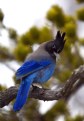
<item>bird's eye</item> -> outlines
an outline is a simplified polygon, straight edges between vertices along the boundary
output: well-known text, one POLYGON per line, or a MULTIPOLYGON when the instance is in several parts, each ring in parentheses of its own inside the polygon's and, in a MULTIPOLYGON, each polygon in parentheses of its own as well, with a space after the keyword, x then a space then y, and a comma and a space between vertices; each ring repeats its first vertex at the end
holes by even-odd
POLYGON ((54 50, 56 48, 54 44, 52 47, 54 50))

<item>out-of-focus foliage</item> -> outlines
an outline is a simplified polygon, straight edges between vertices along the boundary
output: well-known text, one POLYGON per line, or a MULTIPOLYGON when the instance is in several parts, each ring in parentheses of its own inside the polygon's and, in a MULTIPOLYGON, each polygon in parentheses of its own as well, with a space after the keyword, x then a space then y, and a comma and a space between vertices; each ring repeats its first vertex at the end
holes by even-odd
POLYGON ((56 24, 57 27, 60 28, 58 27, 63 27, 65 23, 65 16, 62 10, 59 6, 55 5, 54 6, 53 5, 47 13, 46 17, 47 19, 55 24, 56 24))
POLYGON ((27 54, 31 52, 32 50, 30 46, 26 46, 22 44, 17 44, 19 45, 15 48, 14 53, 15 57, 17 60, 22 62, 23 60, 24 62, 25 57, 26 59, 27 54))
POLYGON ((16 30, 12 29, 14 28, 9 28, 9 38, 15 40, 15 42, 17 38, 17 34, 16 30))
POLYGON ((76 40, 77 36, 76 35, 76 25, 74 23, 70 22, 69 22, 65 24, 64 29, 66 33, 68 39, 69 38, 72 42, 76 40))
POLYGON ((40 32, 38 28, 37 27, 34 27, 30 28, 29 32, 27 32, 28 35, 31 41, 32 43, 33 41, 32 45, 34 43, 38 43, 39 38, 40 34, 40 32))
POLYGON ((55 104, 57 105, 55 105, 43 116, 44 120, 45 121, 54 121, 57 117, 61 115, 68 114, 68 110, 64 101, 60 101, 55 104))
POLYGON ((7 56, 9 52, 8 48, 1 46, 0 47, 0 60, 3 60, 8 59, 8 56, 7 56), (6 54, 3 54, 4 53, 6 54))
POLYGON ((3 110, 0 114, 0 121, 19 121, 19 119, 17 115, 13 110, 7 111, 8 110, 3 110))
POLYGON ((84 21, 84 7, 78 10, 77 11, 77 17, 80 21, 84 21))
POLYGON ((17 42, 18 40, 18 44, 14 51, 14 54, 17 60, 23 62, 23 61, 27 55, 28 53, 32 52, 32 45, 36 43, 40 44, 41 43, 52 39, 52 37, 51 30, 46 26, 45 26, 41 28, 39 28, 35 26, 34 25, 31 29, 30 27, 30 30, 26 32, 26 33, 19 37, 18 36, 17 42))
MULTIPOLYGON (((77 32, 78 27, 77 22, 78 20, 82 20, 80 21, 84 22, 84 8, 81 8, 76 11, 73 15, 69 15, 64 12, 62 8, 56 5, 53 5, 48 11, 46 14, 46 18, 51 25, 53 25, 52 28, 47 24, 47 27, 46 25, 41 27, 33 26, 27 31, 21 35, 17 35, 19 34, 12 28, 8 28, 9 38, 15 42, 15 46, 11 52, 11 49, 9 48, 5 48, 1 46, 0 47, 0 60, 6 62, 10 56, 7 56, 9 53, 13 55, 15 61, 22 62, 24 61, 27 55, 31 53, 33 49, 33 45, 37 43, 37 44, 41 44, 43 42, 51 40, 55 37, 52 36, 57 33, 53 33, 53 27, 57 30, 58 29, 66 32, 66 43, 63 51, 61 54, 61 58, 57 63, 57 67, 54 76, 60 83, 66 82, 66 81, 69 77, 74 69, 78 67, 83 64, 84 64, 84 61, 80 54, 79 49, 82 45, 83 48, 84 44, 84 38, 79 38, 77 32), (1 54, 1 53, 5 53, 6 54, 1 54)), ((65 119, 65 121, 83 121, 84 119, 84 117, 79 115, 73 118, 70 114, 69 110, 66 103, 63 101, 59 101, 55 103, 53 107, 44 114, 40 114, 39 109, 39 104, 37 100, 30 99, 29 98, 27 103, 20 112, 17 113, 10 109, 10 111, 5 111, 1 110, 0 117, 0 121, 27 121, 56 121, 59 116, 63 115, 65 119)), ((0 8, 0 21, 3 21, 4 14, 3 13, 0 8)), ((75 0, 79 3, 80 3, 84 2, 84 0, 75 0)), ((51 83, 49 82, 47 82, 48 87, 51 87, 51 83)), ((13 79, 14 79, 16 84, 21 82, 19 81, 16 82, 14 75, 13 79)), ((0 90, 4 89, 4 87, 0 86, 0 90)), ((44 109, 46 108, 45 106, 44 109)))
POLYGON ((45 26, 46 27, 41 28, 40 33, 41 31, 40 36, 40 38, 39 43, 40 43, 51 40, 53 37, 52 38, 52 33, 50 29, 49 28, 45 26))
POLYGON ((80 38, 79 41, 82 46, 84 46, 84 38, 80 38))
POLYGON ((19 38, 18 41, 25 45, 31 45, 36 43, 40 43, 39 44, 46 41, 53 39, 52 38, 51 30, 46 26, 45 26, 41 28, 39 28, 35 26, 31 27, 33 28, 29 28, 31 29, 28 31, 19 38))
POLYGON ((74 23, 75 25, 75 21, 76 21, 74 17, 69 15, 66 15, 65 18, 65 23, 74 23))
POLYGON ((77 115, 75 118, 67 117, 65 121, 83 121, 84 120, 84 116, 77 115))
POLYGON ((41 116, 38 110, 39 109, 39 105, 37 101, 33 99, 29 99, 27 103, 27 105, 25 105, 23 109, 24 111, 23 112, 23 116, 24 116, 26 120, 33 121, 39 121, 41 117, 39 116, 41 116), (33 114, 32 112, 33 109, 33 114), (30 110, 29 111, 29 109, 30 109, 30 110), (25 111, 26 110, 28 111, 25 111), (31 114, 32 114, 32 115, 31 116, 31 114))
POLYGON ((0 10, 0 22, 2 22, 4 18, 4 15, 1 9, 0 10))
POLYGON ((75 0, 79 3, 84 3, 84 0, 75 0))
POLYGON ((6 86, 4 86, 0 85, 0 91, 7 89, 6 88, 6 86))

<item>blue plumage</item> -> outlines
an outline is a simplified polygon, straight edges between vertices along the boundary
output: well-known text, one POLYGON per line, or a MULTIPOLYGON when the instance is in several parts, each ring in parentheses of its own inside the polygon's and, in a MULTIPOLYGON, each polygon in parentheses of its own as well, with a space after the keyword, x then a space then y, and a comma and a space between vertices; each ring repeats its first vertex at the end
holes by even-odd
POLYGON ((17 96, 16 100, 13 107, 14 111, 19 111, 22 107, 26 101, 27 99, 28 93, 31 85, 34 77, 36 75, 33 75, 28 77, 23 80, 22 81, 20 85, 20 86, 17 96))
POLYGON ((26 60, 21 67, 17 70, 16 75, 16 79, 20 79, 21 81, 21 82, 17 95, 16 100, 13 107, 14 111, 19 111, 23 106, 26 102, 28 95, 30 87, 32 83, 43 83, 49 80, 49 79, 53 74, 55 70, 56 64, 56 55, 61 52, 64 46, 65 41, 64 39, 65 33, 61 34, 60 34, 59 30, 57 34, 57 35, 55 39, 55 40, 48 42, 46 42, 40 45, 40 47, 34 52, 28 56, 26 60))
POLYGON ((29 60, 31 61, 27 61, 17 70, 16 75, 16 79, 19 79, 25 76, 35 72, 36 71, 37 71, 49 65, 51 62, 47 60, 42 60, 38 62, 34 60, 29 60))
POLYGON ((38 62, 34 61, 27 61, 17 70, 16 77, 18 79, 23 78, 22 82, 21 82, 19 90, 17 96, 15 103, 13 107, 14 111, 18 111, 22 108, 25 103, 28 96, 28 94, 30 87, 32 83, 33 82, 38 83, 36 82, 41 83, 43 83, 49 79, 52 75, 54 71, 55 67, 54 63, 53 66, 51 66, 52 64, 50 60, 45 60, 47 59, 43 60, 42 60, 38 62))

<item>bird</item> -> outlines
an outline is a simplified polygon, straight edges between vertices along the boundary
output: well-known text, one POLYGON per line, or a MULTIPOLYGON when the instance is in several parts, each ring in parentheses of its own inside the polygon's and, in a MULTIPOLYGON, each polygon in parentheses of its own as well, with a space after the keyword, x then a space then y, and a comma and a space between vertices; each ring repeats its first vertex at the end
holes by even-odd
POLYGON ((27 56, 27 57, 22 65, 16 72, 16 78, 17 80, 21 80, 20 86, 17 94, 16 99, 13 106, 13 109, 16 113, 16 111, 20 111, 26 102, 27 100, 30 88, 30 86, 34 84, 34 83, 38 83, 41 84, 47 82, 52 76, 55 70, 56 66, 56 61, 57 57, 62 50, 63 50, 65 43, 66 39, 65 41, 65 34, 67 33, 63 32, 57 31, 57 33, 54 39, 50 41, 45 42, 40 45, 38 49, 27 56))

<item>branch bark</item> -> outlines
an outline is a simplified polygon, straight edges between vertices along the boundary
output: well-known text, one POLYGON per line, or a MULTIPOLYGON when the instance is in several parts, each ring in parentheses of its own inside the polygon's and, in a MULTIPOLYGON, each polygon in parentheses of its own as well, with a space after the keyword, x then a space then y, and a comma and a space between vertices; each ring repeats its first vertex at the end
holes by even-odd
MULTIPOLYGON (((57 90, 53 90, 47 89, 36 87, 32 87, 30 88, 29 97, 32 98, 33 98, 46 101, 58 100, 63 99, 67 100, 71 95, 72 94, 77 91, 77 90, 80 86, 84 84, 84 65, 80 66, 78 69, 74 70, 74 71, 70 77, 66 82, 64 85, 64 86, 57 90)), ((13 86, 3 91, 0 91, 0 108, 1 108, 7 105, 16 97, 18 89, 19 86, 17 85, 15 86, 13 86)))

